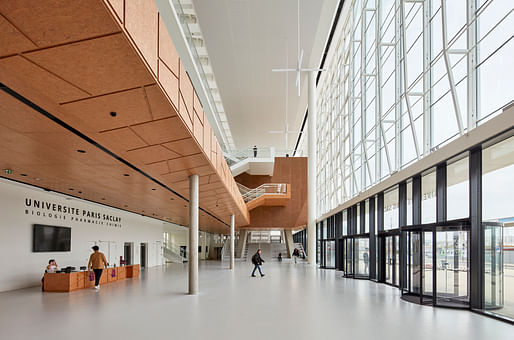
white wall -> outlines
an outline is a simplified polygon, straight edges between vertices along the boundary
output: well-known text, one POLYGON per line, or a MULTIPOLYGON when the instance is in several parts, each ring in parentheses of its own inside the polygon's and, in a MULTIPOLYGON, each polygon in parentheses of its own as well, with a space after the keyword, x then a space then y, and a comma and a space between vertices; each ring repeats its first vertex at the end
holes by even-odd
POLYGON ((162 250, 163 232, 163 222, 158 220, 117 209, 65 196, 3 179, 0 179, 0 257, 2 261, 2 273, 0 277, 0 291, 4 291, 23 288, 40 284, 40 280, 49 259, 54 258, 60 267, 73 266, 86 266, 93 245, 97 244, 104 253, 111 264, 119 265, 119 258, 124 255, 124 242, 133 242, 134 246, 133 263, 140 263, 140 243, 148 243, 147 267, 163 264, 162 250), (42 224, 58 226, 71 227, 72 244, 70 252, 36 253, 32 252, 32 242, 33 224, 42 224), (27 207, 26 200, 50 202, 50 209, 43 208, 27 207), (55 212, 58 205, 78 209, 78 214, 55 212), (89 218, 90 222, 79 219, 88 211, 96 213, 95 217, 89 218), (119 218, 120 222, 110 222, 103 219, 107 216, 111 216, 115 219, 119 218))

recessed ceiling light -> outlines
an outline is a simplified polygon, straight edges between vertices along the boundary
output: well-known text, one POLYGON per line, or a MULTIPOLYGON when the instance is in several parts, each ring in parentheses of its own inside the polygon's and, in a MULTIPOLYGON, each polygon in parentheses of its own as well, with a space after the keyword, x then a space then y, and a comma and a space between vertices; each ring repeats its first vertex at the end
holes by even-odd
POLYGON ((13 174, 13 170, 11 169, 4 169, 4 172, 8 175, 9 175, 13 174))
POLYGON ((157 189, 153 188, 150 190, 154 191, 157 189))
POLYGON ((80 153, 86 153, 86 151, 81 149, 78 149, 77 152, 80 153))
POLYGON ((171 196, 170 200, 174 200, 173 196, 172 198, 171 196))
POLYGON ((123 174, 123 176, 127 177, 131 175, 128 174, 123 174))
POLYGON ((128 205, 124 205, 124 207, 128 207, 128 205))
POLYGON ((79 194, 82 194, 82 191, 78 191, 79 194))
POLYGON ((36 181, 40 181, 40 178, 35 178, 36 181))
POLYGON ((68 190, 73 191, 74 189, 73 188, 69 188, 68 190))
POLYGON ((113 111, 111 111, 110 114, 110 116, 115 117, 117 116, 117 112, 113 111))
POLYGON ((102 198, 102 200, 105 200, 105 198, 102 198))
POLYGON ((26 177, 28 175, 23 173, 19 175, 22 176, 26 177))

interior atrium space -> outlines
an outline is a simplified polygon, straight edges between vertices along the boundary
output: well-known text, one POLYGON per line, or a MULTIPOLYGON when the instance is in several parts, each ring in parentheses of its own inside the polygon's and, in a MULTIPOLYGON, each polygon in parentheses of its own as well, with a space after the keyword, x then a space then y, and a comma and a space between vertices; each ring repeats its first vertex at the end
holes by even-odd
POLYGON ((0 284, 0 339, 180 338, 195 339, 340 339, 512 339, 514 332, 514 49, 514 0, 495 0, 18 0, 0 2, 0 256, 4 261, 0 284))

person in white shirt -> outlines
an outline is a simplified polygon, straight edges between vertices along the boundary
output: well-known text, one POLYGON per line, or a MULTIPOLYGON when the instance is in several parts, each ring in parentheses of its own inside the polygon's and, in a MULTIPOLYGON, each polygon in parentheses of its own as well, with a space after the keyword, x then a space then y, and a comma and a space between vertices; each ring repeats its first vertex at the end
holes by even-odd
POLYGON ((46 273, 55 273, 58 267, 58 266, 55 260, 54 259, 51 259, 50 261, 49 259, 49 263, 46 268, 46 273))

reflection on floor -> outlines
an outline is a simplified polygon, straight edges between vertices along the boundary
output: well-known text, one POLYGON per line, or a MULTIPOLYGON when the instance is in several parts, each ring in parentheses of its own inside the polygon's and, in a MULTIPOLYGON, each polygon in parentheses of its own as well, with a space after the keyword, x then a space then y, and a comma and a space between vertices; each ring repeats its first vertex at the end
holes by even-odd
POLYGON ((36 288, 0 293, 0 339, 93 339, 96 333, 101 339, 256 339, 394 339, 512 339, 512 325, 470 312, 416 305, 401 300, 397 289, 368 281, 340 278, 341 274, 331 270, 321 270, 305 265, 282 262, 266 263, 263 267, 266 277, 250 278, 251 266, 247 263, 237 263, 234 273, 222 267, 219 261, 200 263, 200 295, 187 296, 187 265, 173 264, 144 271, 140 280, 128 280, 104 286, 100 291, 84 290, 71 293, 42 293, 36 288))

